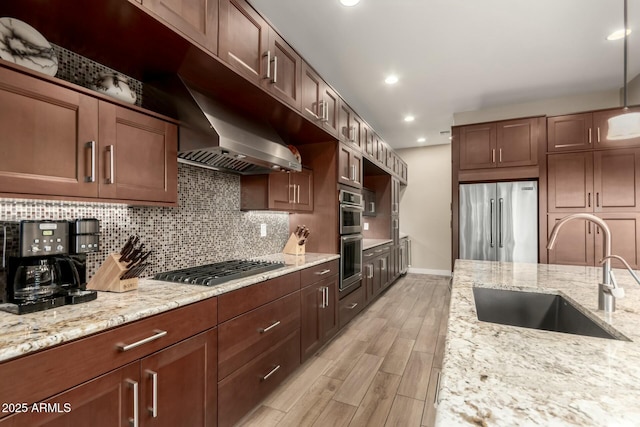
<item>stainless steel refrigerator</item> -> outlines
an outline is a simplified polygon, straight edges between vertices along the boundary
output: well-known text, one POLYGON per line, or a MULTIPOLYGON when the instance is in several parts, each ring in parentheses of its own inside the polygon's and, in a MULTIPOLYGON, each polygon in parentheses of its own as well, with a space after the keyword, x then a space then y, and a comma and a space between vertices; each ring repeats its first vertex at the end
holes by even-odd
POLYGON ((538 186, 536 181, 507 182, 471 184, 460 184, 459 189, 459 258, 464 259, 487 260, 515 262, 538 262, 538 186))

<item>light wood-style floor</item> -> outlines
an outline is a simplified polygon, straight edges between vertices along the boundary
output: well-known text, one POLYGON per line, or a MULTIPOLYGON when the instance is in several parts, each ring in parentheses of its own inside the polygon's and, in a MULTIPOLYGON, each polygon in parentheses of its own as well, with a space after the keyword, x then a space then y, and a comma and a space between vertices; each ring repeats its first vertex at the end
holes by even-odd
POLYGON ((435 415, 433 403, 437 379, 442 363, 450 297, 448 277, 409 274, 399 280, 353 320, 329 343, 307 362, 259 406, 242 420, 240 425, 265 427, 274 426, 368 426, 397 426, 408 427, 433 426, 435 415))

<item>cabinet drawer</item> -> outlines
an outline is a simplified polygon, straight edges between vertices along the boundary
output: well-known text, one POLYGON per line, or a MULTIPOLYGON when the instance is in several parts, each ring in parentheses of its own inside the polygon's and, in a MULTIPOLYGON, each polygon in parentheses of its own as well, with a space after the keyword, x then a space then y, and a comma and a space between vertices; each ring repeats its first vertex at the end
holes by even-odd
POLYGON ((334 260, 327 262, 305 269, 301 271, 301 280, 302 286, 307 286, 332 275, 339 273, 339 260, 334 260))
POLYGON ((365 290, 364 285, 362 285, 339 301, 339 320, 340 328, 344 327, 349 322, 364 308, 365 302, 365 290))
POLYGON ((219 381, 234 371, 282 340, 293 331, 300 328, 300 293, 298 291, 272 302, 219 325, 218 356, 219 354, 218 377, 219 381))
POLYGON ((30 403, 43 400, 55 394, 166 347, 215 326, 217 303, 216 297, 160 314, 46 350, 15 359, 1 364, 2 378, 0 382, 0 402, 26 402, 30 403), (119 349, 118 345, 131 344, 158 335, 161 330, 167 334, 124 351, 119 349))
POLYGON ((219 302, 218 323, 221 323, 246 312, 300 289, 300 275, 298 271, 293 273, 282 276, 224 294, 218 296, 219 302))
POLYGON ((285 341, 273 347, 251 362, 218 383, 218 426, 222 427, 233 425, 269 394, 289 375, 300 366, 300 332, 296 329, 285 341))

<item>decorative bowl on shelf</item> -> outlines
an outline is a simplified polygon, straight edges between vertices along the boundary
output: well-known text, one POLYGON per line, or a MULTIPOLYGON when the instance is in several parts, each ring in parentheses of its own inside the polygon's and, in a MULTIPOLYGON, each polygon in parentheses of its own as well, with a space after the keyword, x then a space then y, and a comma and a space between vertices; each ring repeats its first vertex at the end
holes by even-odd
POLYGON ((14 18, 6 17, 0 18, 0 58, 45 74, 52 76, 56 75, 58 68, 58 59, 52 47, 49 43, 39 32, 29 25, 24 22, 14 18))
POLYGON ((131 104, 135 104, 137 96, 135 92, 129 86, 127 77, 121 74, 113 72, 102 72, 96 77, 91 86, 92 89, 119 100, 131 104))

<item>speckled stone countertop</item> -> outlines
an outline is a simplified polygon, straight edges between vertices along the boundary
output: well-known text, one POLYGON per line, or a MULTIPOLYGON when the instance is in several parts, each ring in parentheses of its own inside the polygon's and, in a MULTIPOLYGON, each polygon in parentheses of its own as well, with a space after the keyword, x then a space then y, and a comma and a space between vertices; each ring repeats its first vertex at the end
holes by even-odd
POLYGON ((618 282, 626 291, 626 298, 616 300, 616 311, 608 319, 597 307, 597 284, 602 275, 601 268, 534 264, 457 260, 455 266, 449 319, 436 419, 437 427, 480 425, 498 426, 640 426, 640 288, 624 270, 615 270, 618 282), (472 289, 475 286, 560 294, 606 328, 628 338, 630 342, 522 328, 478 321, 472 289))
POLYGON ((0 362, 127 323, 267 280, 339 258, 337 254, 326 254, 308 253, 304 256, 296 256, 277 254, 257 258, 272 261, 284 261, 286 266, 279 269, 232 281, 213 287, 180 284, 147 279, 140 279, 138 290, 122 293, 99 292, 97 300, 77 305, 65 306, 36 313, 21 315, 0 312, 0 362))
POLYGON ((393 240, 391 239, 365 239, 367 238, 363 239, 363 250, 367 250, 381 245, 393 242, 393 240))

